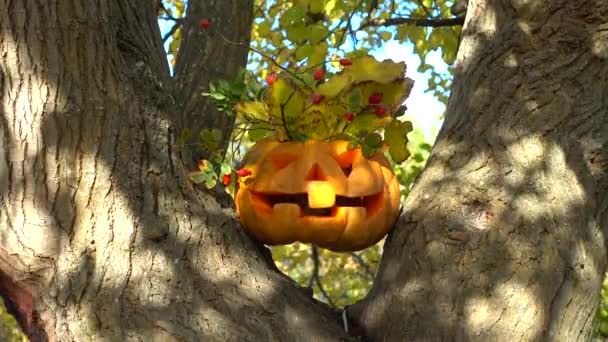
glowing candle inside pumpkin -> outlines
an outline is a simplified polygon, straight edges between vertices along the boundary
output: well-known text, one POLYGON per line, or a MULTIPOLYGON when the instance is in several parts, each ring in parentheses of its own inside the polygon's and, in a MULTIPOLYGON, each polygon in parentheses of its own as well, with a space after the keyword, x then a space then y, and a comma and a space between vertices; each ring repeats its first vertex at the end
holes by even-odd
POLYGON ((335 192, 331 183, 326 181, 309 181, 307 186, 308 200, 308 206, 311 208, 332 208, 335 204, 335 192))

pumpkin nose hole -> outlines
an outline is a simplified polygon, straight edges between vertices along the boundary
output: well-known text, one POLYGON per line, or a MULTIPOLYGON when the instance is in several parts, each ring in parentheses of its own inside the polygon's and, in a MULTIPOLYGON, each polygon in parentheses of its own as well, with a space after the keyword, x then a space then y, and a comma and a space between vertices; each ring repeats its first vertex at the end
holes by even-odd
POLYGON ((308 181, 326 181, 329 179, 328 178, 322 170, 318 163, 315 163, 308 172, 306 177, 305 180, 308 181))
POLYGON ((351 174, 352 170, 352 166, 348 166, 344 167, 341 167, 341 169, 346 177, 347 177, 351 174))

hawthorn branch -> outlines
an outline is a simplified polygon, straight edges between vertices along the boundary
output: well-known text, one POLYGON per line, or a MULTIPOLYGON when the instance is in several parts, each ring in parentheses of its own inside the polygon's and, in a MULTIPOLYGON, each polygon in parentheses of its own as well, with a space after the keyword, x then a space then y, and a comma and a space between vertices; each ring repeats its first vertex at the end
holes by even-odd
POLYGON ((364 268, 366 274, 372 279, 374 278, 374 273, 371 268, 363 258, 359 255, 352 251, 351 256, 358 264, 364 268))
POLYGON ((429 19, 425 18, 423 19, 419 19, 403 17, 396 17, 398 18, 380 19, 372 19, 368 20, 361 25, 358 30, 363 29, 367 27, 385 27, 401 25, 412 25, 420 27, 441 27, 460 26, 464 24, 464 17, 444 18, 429 19))
POLYGON ((312 275, 310 281, 311 286, 314 279, 320 291, 323 295, 327 301, 329 305, 335 308, 337 306, 333 302, 330 297, 325 290, 322 285, 319 274, 319 268, 320 262, 318 252, 318 247, 312 244, 312 250, 311 257, 313 261, 313 270, 312 275))
POLYGON ((172 27, 163 37, 163 43, 165 43, 177 30, 182 24, 180 21, 176 21, 174 25, 172 27))
MULTIPOLYGON (((352 21, 355 14, 358 8, 362 5, 363 1, 362 0, 358 2, 353 10, 349 15, 347 20, 346 21, 347 23, 344 32, 336 45, 336 48, 338 48, 343 44, 344 44, 346 37, 347 34, 354 34, 352 28, 352 21)), ((340 26, 342 22, 336 27, 336 28, 340 26)))
POLYGON ((431 14, 428 8, 424 5, 423 1, 419 0, 418 1, 419 5, 422 7, 427 16, 431 17, 431 14))

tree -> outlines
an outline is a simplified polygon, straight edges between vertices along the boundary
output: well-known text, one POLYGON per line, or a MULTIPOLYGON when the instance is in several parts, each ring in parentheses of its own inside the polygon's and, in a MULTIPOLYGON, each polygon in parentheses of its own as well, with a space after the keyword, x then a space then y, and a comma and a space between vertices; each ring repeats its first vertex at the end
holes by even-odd
MULTIPOLYGON (((126 0, 94 4, 82 2, 4 2, 0 3, 1 140, 0 177, 1 287, 17 305, 20 322, 33 340, 125 340, 130 339, 289 340, 299 336, 317 340, 353 340, 342 326, 342 317, 275 270, 267 250, 246 237, 238 227, 229 202, 216 193, 195 188, 186 175, 194 157, 178 155, 173 144, 180 129, 191 124, 204 126, 214 117, 198 89, 216 77, 232 76, 245 60, 246 48, 241 44, 219 44, 220 37, 202 34, 198 23, 213 11, 213 24, 229 41, 244 42, 249 36, 253 4, 240 1, 191 2, 182 29, 184 39, 176 60, 175 78, 170 77, 156 20, 155 2, 126 0)), ((379 274, 370 295, 345 311, 350 322, 358 325, 362 334, 375 340, 570 339, 589 335, 606 258, 604 230, 608 225, 607 171, 608 115, 603 95, 608 87, 608 40, 602 29, 608 15, 608 5, 602 1, 555 0, 543 6, 531 2, 471 0, 465 21, 446 121, 426 167, 407 198, 403 214, 388 239, 379 274)))

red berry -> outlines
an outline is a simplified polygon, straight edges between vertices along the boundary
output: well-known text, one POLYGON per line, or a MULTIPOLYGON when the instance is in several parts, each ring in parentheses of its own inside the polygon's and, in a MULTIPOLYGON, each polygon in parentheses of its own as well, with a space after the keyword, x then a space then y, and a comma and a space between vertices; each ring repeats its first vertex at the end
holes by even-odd
POLYGON ((278 74, 276 72, 272 72, 267 76, 266 80, 269 85, 271 85, 275 82, 278 77, 278 74))
POLYGON ((352 64, 352 63, 349 59, 345 58, 343 58, 339 60, 340 65, 344 66, 348 66, 352 64))
POLYGON ((248 169, 242 168, 244 169, 240 169, 236 172, 239 177, 244 177, 248 176, 252 174, 252 171, 248 169))
POLYGON ((345 119, 350 122, 351 121, 353 120, 355 116, 354 113, 350 112, 347 112, 345 115, 345 119))
POLYGON ((311 98, 312 103, 315 104, 319 104, 324 98, 324 96, 319 94, 313 94, 311 98))
POLYGON ((231 175, 230 174, 227 174, 223 175, 223 181, 222 181, 225 186, 226 186, 230 183, 231 179, 231 175))
POLYGON ((201 19, 200 26, 204 28, 208 28, 210 26, 211 22, 209 19, 203 19, 202 21, 201 19))
POLYGON ((374 93, 370 95, 368 99, 369 104, 379 104, 382 100, 382 94, 380 93, 374 93))
POLYGON ((318 81, 322 79, 323 79, 325 72, 324 70, 320 69, 321 70, 317 70, 313 75, 314 79, 318 81))
POLYGON ((376 108, 375 112, 376 116, 381 117, 383 117, 386 113, 386 108, 382 106, 380 106, 376 108))

